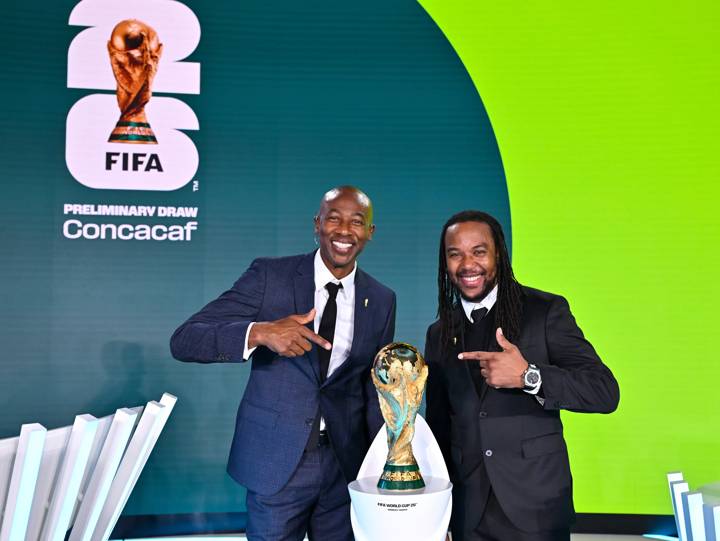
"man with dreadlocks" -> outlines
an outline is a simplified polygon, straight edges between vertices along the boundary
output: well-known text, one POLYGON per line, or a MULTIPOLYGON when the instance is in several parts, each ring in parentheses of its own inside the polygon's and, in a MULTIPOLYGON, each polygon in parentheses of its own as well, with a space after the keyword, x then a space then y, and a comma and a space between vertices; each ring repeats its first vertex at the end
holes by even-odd
POLYGON ((619 399, 618 383, 577 326, 565 298, 520 285, 514 277, 501 226, 494 217, 480 211, 463 211, 451 217, 443 228, 440 240, 438 281, 439 291, 438 320, 428 328, 425 354, 429 367, 426 417, 442 449, 452 475, 454 503, 452 527, 453 541, 568 541, 574 515, 570 467, 559 412, 563 409, 579 412, 610 413, 616 409, 619 399))

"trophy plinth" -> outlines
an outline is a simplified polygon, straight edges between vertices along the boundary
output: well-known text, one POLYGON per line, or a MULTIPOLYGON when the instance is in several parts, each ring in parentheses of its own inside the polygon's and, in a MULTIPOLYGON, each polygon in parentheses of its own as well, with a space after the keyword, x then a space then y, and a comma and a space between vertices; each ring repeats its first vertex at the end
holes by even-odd
POLYGON ((377 485, 379 488, 387 490, 411 490, 425 487, 425 483, 420 472, 417 464, 407 465, 395 465, 386 463, 384 467, 383 472, 377 485))
POLYGON ((114 77, 118 83, 116 93, 121 115, 107 142, 138 144, 157 144, 157 140, 143 109, 151 97, 151 88, 162 52, 162 45, 154 29, 141 21, 131 19, 122 21, 115 26, 107 45, 114 77))
POLYGON ((378 393, 381 411, 386 424, 388 447, 388 456, 377 486, 384 490, 403 491, 415 490, 426 487, 412 449, 412 441, 415 431, 415 420, 422 401, 428 370, 423 358, 416 348, 406 343, 392 343, 382 348, 375 357, 371 374, 378 393))

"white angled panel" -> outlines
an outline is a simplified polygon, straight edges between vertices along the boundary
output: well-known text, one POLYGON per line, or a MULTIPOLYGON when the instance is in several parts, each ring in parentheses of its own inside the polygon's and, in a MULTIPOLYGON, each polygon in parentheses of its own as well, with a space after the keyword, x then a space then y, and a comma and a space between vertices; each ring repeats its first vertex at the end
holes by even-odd
POLYGON ((26 541, 37 541, 48 509, 52 491, 57 477, 57 473, 71 433, 71 427, 67 426, 47 431, 40 467, 34 491, 33 501, 25 537, 26 541))
POLYGON ((680 528, 678 520, 677 503, 674 497, 673 490, 673 483, 685 481, 684 480, 682 472, 670 472, 666 474, 669 489, 673 511, 674 516, 676 524, 676 528, 678 532, 680 528))
POLYGON ((172 410, 177 399, 172 395, 165 393, 159 403, 154 401, 148 402, 116 475, 90 541, 107 541, 134 486, 172 410))
POLYGON ((682 494, 682 502, 685 513, 686 521, 686 529, 688 541, 705 541, 705 535, 703 509, 703 495, 699 492, 688 492, 682 494))
POLYGON ((69 541, 88 541, 92 535, 109 491, 137 417, 137 412, 126 408, 122 408, 117 410, 113 417, 113 420, 84 493, 71 532, 69 541))
POLYGON ((672 496, 672 489, 671 485, 673 482, 684 481, 683 475, 682 472, 670 472, 666 474, 666 475, 668 483, 671 493, 671 498, 672 496))
POLYGON ((709 541, 720 541, 719 537, 720 535, 720 505, 704 504, 703 509, 706 540, 709 541))
POLYGON ((0 531, 0 541, 23 541, 26 533, 35 487, 40 466, 46 433, 46 429, 40 424, 35 423, 22 425, 13 467, 2 524, 0 531))
POLYGON ((689 492, 689 486, 687 482, 681 481, 671 482, 671 490, 677 530, 679 541, 687 541, 686 521, 686 517, 683 504, 682 503, 682 494, 689 492))
MULTIPOLYGON (((94 472, 109 433, 110 429, 115 418, 115 414, 99 418, 97 431, 94 442, 91 449, 87 467, 81 483, 80 489, 70 523, 72 526, 74 523, 85 494, 88 490, 92 475, 94 472)), ((133 428, 144 408, 141 406, 128 409, 136 414, 133 421, 133 428)))
POLYGON ((67 445, 62 464, 54 489, 51 503, 42 530, 41 541, 63 541, 70 524, 70 519, 86 467, 98 425, 98 420, 90 415, 79 415, 75 419, 69 441, 67 445))
POLYGON ((19 441, 19 437, 13 437, 0 440, 0 527, 5 506, 12 473, 13 464, 19 441))

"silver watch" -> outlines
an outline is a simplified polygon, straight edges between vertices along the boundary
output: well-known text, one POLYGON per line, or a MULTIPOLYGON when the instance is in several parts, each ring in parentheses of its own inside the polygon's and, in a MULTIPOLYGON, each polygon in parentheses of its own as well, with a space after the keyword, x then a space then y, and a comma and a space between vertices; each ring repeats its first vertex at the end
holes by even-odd
POLYGON ((541 386, 542 380, 540 372, 537 366, 533 364, 528 364, 527 369, 522 373, 523 385, 524 385, 523 390, 529 392, 536 391, 541 386))

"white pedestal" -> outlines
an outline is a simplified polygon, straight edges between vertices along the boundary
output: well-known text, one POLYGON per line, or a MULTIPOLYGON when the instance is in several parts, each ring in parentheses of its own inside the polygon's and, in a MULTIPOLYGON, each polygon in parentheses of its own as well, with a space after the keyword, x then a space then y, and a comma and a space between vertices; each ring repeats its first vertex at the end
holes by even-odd
POLYGON ((451 497, 452 485, 448 480, 429 477, 424 478, 427 487, 409 493, 377 489, 378 476, 359 479, 348 484, 352 502, 351 511, 351 521, 356 541, 445 541, 451 512, 451 497))
POLYGON ((356 541, 445 541, 452 508, 452 486, 440 449, 425 420, 419 414, 416 419, 413 451, 426 485, 423 489, 408 491, 391 491, 378 489, 377 484, 383 469, 388 451, 386 429, 382 427, 372 444, 360 469, 357 480, 350 483, 348 487, 351 498, 351 522, 356 541))

